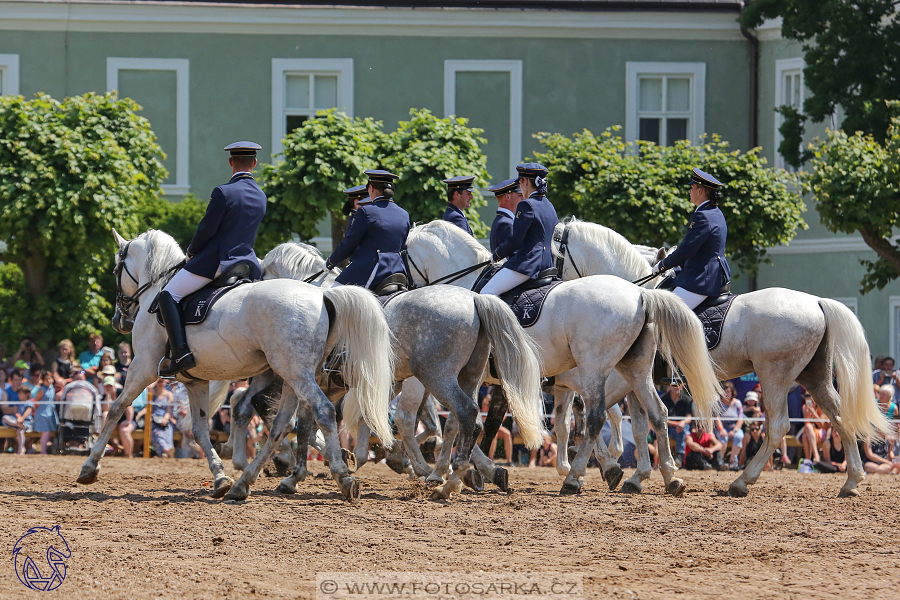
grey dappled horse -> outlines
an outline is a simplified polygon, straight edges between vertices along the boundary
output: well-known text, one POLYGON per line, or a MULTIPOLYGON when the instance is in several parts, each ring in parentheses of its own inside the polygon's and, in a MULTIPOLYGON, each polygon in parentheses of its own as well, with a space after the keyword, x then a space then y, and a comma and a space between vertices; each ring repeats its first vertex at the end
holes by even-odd
MULTIPOLYGON (((356 499, 360 488, 341 458, 333 407, 315 381, 324 359, 335 348, 346 348, 344 377, 360 390, 365 420, 390 443, 391 430, 387 414, 393 364, 390 334, 379 303, 366 291, 351 287, 323 290, 295 281, 269 281, 245 284, 225 294, 215 305, 204 323, 187 327, 187 336, 198 365, 189 372, 198 380, 178 376, 188 390, 195 437, 205 452, 214 478, 213 497, 246 498, 263 465, 287 433, 298 406, 312 413, 325 435, 331 472, 346 497, 356 499), (212 447, 207 426, 209 381, 242 379, 273 371, 283 379, 282 402, 266 445, 236 483, 225 474, 221 461, 212 447)), ((157 379, 158 365, 163 357, 167 338, 165 330, 146 309, 152 300, 185 258, 174 239, 160 231, 151 230, 128 242, 115 233, 119 249, 116 254, 117 298, 113 326, 122 333, 132 332, 135 354, 124 388, 112 406, 97 443, 93 447, 77 481, 86 485, 96 480, 106 444, 121 415, 139 393, 157 379)))
MULTIPOLYGON (((729 488, 729 494, 738 497, 747 496, 749 485, 756 482, 763 467, 789 429, 787 392, 795 380, 808 390, 840 434, 848 459, 847 480, 839 492, 839 497, 858 496, 857 485, 865 476, 855 438, 890 433, 892 428, 878 408, 872 392, 870 356, 864 330, 853 312, 837 301, 783 288, 769 288, 739 295, 733 302, 724 325, 720 344, 711 352, 720 380, 730 379, 755 371, 759 378, 765 401, 766 437, 763 447, 729 488), (832 383, 836 379, 840 394, 832 383)), ((608 227, 572 219, 568 223, 568 247, 562 275, 566 281, 589 275, 608 274, 632 280, 648 276, 652 269, 645 253, 608 227)), ((617 398, 625 395, 631 388, 624 378, 613 376, 608 383, 608 390, 617 398)), ((631 416, 637 440, 647 428, 645 416, 639 413, 631 416)), ((646 446, 638 444, 639 453, 647 453, 646 446)), ((562 223, 557 228, 558 238, 566 224, 562 223)))
MULTIPOLYGON (((580 492, 587 463, 599 437, 606 415, 606 380, 615 369, 629 382, 637 400, 635 412, 647 411, 653 423, 665 423, 666 411, 653 386, 651 375, 654 358, 658 349, 668 361, 680 367, 691 385, 701 418, 711 419, 721 391, 707 352, 702 327, 691 311, 671 292, 642 289, 617 277, 602 276, 561 283, 548 295, 539 319, 528 331, 539 347, 544 376, 557 376, 557 385, 579 392, 585 402, 586 432, 561 490, 563 494, 580 492)), ((415 284, 421 285, 466 267, 488 260, 490 253, 473 238, 445 220, 414 227, 406 241, 415 284)), ((660 433, 660 467, 668 492, 678 495, 684 492, 684 482, 674 477, 676 469, 668 444, 667 432, 663 426, 660 433)), ((605 453, 599 456, 607 482, 621 478, 621 471, 611 455, 605 453)), ((638 473, 628 481, 639 486, 640 477, 652 471, 648 456, 638 462, 638 473)), ((457 280, 456 285, 472 287, 477 272, 457 280)), ((445 441, 444 452, 451 445, 445 441)))
MULTIPOLYGON (((541 444, 542 423, 541 419, 540 368, 533 343, 518 324, 511 310, 499 298, 483 296, 453 286, 434 286, 402 294, 388 303, 384 310, 392 334, 396 357, 394 379, 399 382, 415 376, 443 407, 449 410, 458 424, 459 439, 456 456, 451 467, 449 455, 438 461, 432 470, 422 458, 415 441, 414 426, 411 434, 397 423, 406 450, 417 476, 427 476, 426 482, 436 485, 445 484, 437 496, 445 498, 459 490, 463 482, 459 475, 467 475, 466 484, 485 478, 503 487, 507 485, 506 471, 492 464, 474 444, 481 426, 475 395, 486 371, 489 354, 493 354, 500 376, 500 382, 510 399, 510 406, 519 423, 527 445, 535 448, 541 444), (465 471, 471 456, 481 478, 465 471)), ((289 241, 274 248, 262 262, 264 279, 303 279, 320 272, 313 284, 328 283, 323 271, 325 262, 315 247, 289 241)), ((359 397, 358 393, 344 400, 344 420, 353 427, 358 421, 350 399, 359 397)), ((298 463, 305 462, 305 446, 298 435, 298 463)), ((347 390, 338 383, 332 390, 332 399, 336 400, 347 390)), ((291 491, 289 482, 285 480, 280 491, 291 491)), ((446 432, 448 439, 455 439, 455 431, 446 432)), ((236 454, 242 443, 235 439, 236 454)), ((360 437, 368 438, 368 432, 361 432, 360 437)), ((303 427, 303 415, 297 422, 303 427)))

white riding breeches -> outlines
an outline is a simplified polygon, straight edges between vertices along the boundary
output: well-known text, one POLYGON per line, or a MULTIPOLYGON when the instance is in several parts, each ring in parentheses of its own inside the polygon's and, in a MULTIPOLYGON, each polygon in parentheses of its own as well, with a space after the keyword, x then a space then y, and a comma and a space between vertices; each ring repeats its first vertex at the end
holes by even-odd
POLYGON ((531 278, 527 275, 517 272, 507 268, 503 268, 491 278, 482 290, 480 294, 489 295, 500 295, 527 281, 531 278))
MULTIPOLYGON (((213 280, 189 272, 185 269, 180 269, 163 289, 163 291, 168 291, 176 302, 180 302, 183 298, 209 284, 213 280)), ((221 265, 216 272, 216 276, 220 275, 222 271, 221 265)))
POLYGON ((680 287, 676 287, 673 291, 673 293, 684 301, 691 310, 695 308, 708 298, 708 296, 697 294, 680 287))

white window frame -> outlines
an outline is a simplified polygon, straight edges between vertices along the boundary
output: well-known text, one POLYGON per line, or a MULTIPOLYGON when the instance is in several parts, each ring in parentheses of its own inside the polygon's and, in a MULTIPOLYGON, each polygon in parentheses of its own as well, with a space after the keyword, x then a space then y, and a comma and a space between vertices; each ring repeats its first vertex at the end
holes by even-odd
POLYGON ((354 114, 354 75, 353 59, 286 59, 272 58, 272 155, 276 156, 282 153, 283 149, 282 141, 286 134, 284 121, 290 112, 285 108, 286 94, 285 76, 289 74, 338 75, 337 98, 337 108, 352 118, 354 114))
POLYGON ((182 196, 190 193, 189 174, 189 59, 131 58, 107 57, 107 91, 119 90, 119 70, 176 71, 176 130, 175 183, 161 185, 165 194, 170 195, 182 196))
POLYGON ((858 297, 836 297, 832 299, 844 305, 852 311, 858 317, 859 313, 858 310, 858 297))
POLYGON ((509 111, 510 119, 509 128, 510 132, 509 147, 509 174, 514 173, 517 166, 522 157, 522 116, 523 94, 523 66, 521 60, 444 60, 444 114, 445 118, 456 114, 456 78, 458 72, 488 72, 509 73, 510 79, 510 102, 509 111))
POLYGON ((2 73, 2 88, 0 88, 0 95, 19 95, 19 54, 0 54, 0 73, 2 73))
MULTIPOLYGON (((800 97, 800 110, 802 111, 803 103, 805 99, 805 79, 803 73, 805 66, 805 62, 803 58, 794 58, 776 60, 776 74, 774 108, 784 105, 782 99, 784 91, 784 86, 783 84, 784 76, 787 72, 800 71, 801 92, 800 97)), ((784 116, 779 112, 775 112, 774 139, 773 149, 775 168, 787 168, 784 158, 778 150, 783 139, 780 128, 784 122, 784 116)))
POLYGON ((689 118, 688 139, 693 143, 699 142, 701 135, 705 133, 705 91, 706 63, 658 62, 626 62, 626 112, 625 135, 627 142, 636 142, 639 138, 639 81, 641 77, 663 76, 667 77, 676 76, 688 77, 691 81, 691 93, 692 105, 689 118))

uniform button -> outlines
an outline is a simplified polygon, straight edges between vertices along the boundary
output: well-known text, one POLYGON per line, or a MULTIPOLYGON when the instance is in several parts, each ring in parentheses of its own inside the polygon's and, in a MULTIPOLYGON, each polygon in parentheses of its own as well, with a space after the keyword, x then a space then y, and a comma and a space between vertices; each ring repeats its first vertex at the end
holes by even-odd
POLYGON ((380 253, 380 250, 375 251, 378 253, 380 253))

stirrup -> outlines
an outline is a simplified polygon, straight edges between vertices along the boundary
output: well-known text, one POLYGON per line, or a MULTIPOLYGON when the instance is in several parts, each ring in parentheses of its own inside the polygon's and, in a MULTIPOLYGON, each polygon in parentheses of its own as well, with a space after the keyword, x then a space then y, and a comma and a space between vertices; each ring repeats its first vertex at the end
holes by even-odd
POLYGON ((158 364, 158 378, 169 380, 174 380, 178 374, 185 372, 194 367, 190 367, 187 369, 182 369, 178 371, 171 375, 167 376, 162 375, 161 370, 163 361, 168 360, 170 361, 170 367, 174 364, 176 365, 185 358, 193 355, 193 351, 189 351, 189 352, 180 357, 177 361, 175 359, 165 356, 161 358, 158 364))

